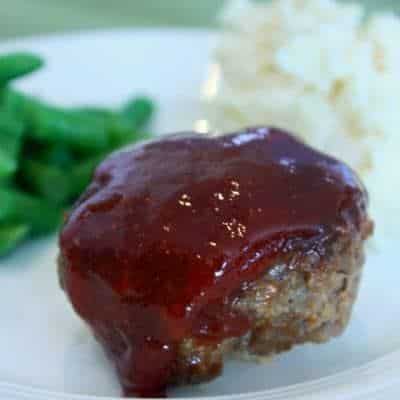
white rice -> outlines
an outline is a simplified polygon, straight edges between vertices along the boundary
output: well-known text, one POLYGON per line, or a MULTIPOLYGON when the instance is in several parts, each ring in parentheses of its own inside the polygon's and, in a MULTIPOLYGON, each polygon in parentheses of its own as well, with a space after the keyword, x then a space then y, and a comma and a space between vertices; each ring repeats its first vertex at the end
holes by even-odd
POLYGON ((361 174, 371 194, 373 215, 390 215, 390 223, 386 223, 386 230, 393 233, 400 225, 400 20, 393 14, 381 14, 365 18, 364 11, 360 5, 339 3, 333 0, 276 0, 266 4, 255 3, 248 0, 235 0, 229 4, 223 16, 223 32, 216 51, 216 62, 219 74, 213 74, 208 83, 209 118, 213 129, 227 131, 239 129, 245 126, 262 124, 273 125, 293 132, 315 147, 345 161, 361 174))

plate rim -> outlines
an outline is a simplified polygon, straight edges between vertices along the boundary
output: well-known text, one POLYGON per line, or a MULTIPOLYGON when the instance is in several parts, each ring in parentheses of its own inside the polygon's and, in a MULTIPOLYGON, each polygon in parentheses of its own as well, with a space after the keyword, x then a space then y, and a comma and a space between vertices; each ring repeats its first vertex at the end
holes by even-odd
MULTIPOLYGON (((292 400, 308 399, 312 395, 317 395, 326 400, 337 400, 338 392, 344 389, 348 390, 348 395, 341 393, 341 400, 366 400, 371 399, 370 395, 381 395, 392 389, 400 389, 400 349, 363 365, 324 377, 280 388, 233 395, 199 396, 193 397, 168 397, 172 400, 192 400, 196 398, 207 400, 292 400), (378 378, 373 387, 365 383, 374 377, 378 378), (383 379, 384 374, 390 370, 390 379, 383 379)), ((37 388, 31 386, 14 384, 0 381, 0 395, 9 396, 16 395, 32 400, 120 400, 121 397, 98 396, 79 394, 71 394, 37 388)), ((131 398, 139 400, 139 398, 131 398)))
POLYGON ((217 36, 218 31, 212 28, 190 27, 161 27, 150 27, 152 26, 136 27, 123 27, 109 28, 95 28, 68 30, 51 33, 40 33, 33 35, 23 35, 15 37, 7 37, 0 41, 0 51, 2 51, 2 47, 15 46, 20 46, 26 44, 49 42, 66 39, 68 40, 85 37, 96 36, 103 36, 127 34, 140 34, 163 35, 188 35, 186 34, 202 36, 217 36))

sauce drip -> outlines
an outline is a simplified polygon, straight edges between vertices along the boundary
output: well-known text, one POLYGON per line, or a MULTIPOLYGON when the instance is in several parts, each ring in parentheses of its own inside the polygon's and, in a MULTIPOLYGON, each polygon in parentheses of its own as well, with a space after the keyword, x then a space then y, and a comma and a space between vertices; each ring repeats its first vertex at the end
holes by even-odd
POLYGON ((254 128, 235 134, 214 138, 197 135, 171 137, 114 154, 100 165, 91 185, 71 213, 61 233, 60 244, 63 261, 61 271, 63 285, 76 311, 87 322, 115 365, 126 395, 162 396, 175 371, 178 346, 184 338, 193 338, 200 343, 220 343, 223 339, 244 335, 249 329, 251 320, 232 309, 232 303, 244 284, 259 279, 282 253, 297 252, 322 254, 325 242, 344 232, 350 234, 359 228, 367 206, 365 192, 354 173, 343 164, 311 149, 282 131, 266 128, 254 128))

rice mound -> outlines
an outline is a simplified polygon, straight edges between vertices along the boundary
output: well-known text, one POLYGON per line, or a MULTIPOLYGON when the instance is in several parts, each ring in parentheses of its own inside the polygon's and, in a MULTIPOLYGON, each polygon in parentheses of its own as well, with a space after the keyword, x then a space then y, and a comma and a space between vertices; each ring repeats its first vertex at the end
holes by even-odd
POLYGON ((205 90, 210 127, 215 130, 231 131, 247 126, 268 124, 289 130, 313 146, 346 162, 363 177, 371 194, 373 214, 391 216, 385 228, 391 232, 400 226, 400 168, 398 160, 400 148, 400 67, 400 19, 393 14, 378 14, 366 18, 363 8, 356 4, 345 4, 332 0, 276 0, 264 5, 247 0, 234 0, 229 3, 222 17, 223 30, 215 53, 216 67, 205 90))

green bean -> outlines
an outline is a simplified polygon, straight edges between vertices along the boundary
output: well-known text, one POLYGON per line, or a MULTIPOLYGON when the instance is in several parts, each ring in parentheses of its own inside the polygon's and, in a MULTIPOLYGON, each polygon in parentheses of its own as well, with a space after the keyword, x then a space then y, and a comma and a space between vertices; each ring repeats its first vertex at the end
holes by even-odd
POLYGON ((131 125, 132 130, 135 131, 143 129, 149 121, 155 111, 154 104, 151 100, 145 97, 137 97, 126 103, 122 109, 122 113, 127 119, 131 125))
POLYGON ((74 109, 70 110, 76 113, 80 113, 83 116, 89 116, 103 119, 103 120, 107 118, 111 115, 113 115, 113 111, 107 108, 101 107, 84 106, 82 107, 72 108, 74 109))
POLYGON ((74 165, 76 161, 76 158, 72 152, 67 146, 59 144, 50 144, 46 146, 39 146, 39 148, 35 154, 31 154, 29 155, 42 163, 61 168, 68 168, 74 165))
POLYGON ((71 173, 73 185, 71 192, 71 196, 74 198, 78 197, 86 188, 90 182, 96 168, 99 164, 104 158, 105 154, 99 155, 90 159, 88 159, 81 163, 77 165, 72 169, 71 173))
POLYGON ((71 201, 73 201, 83 192, 90 182, 95 169, 106 155, 99 155, 73 166, 71 170, 65 171, 53 166, 43 164, 33 160, 27 160, 23 161, 20 173, 24 186, 35 193, 53 204, 66 205, 71 201), (53 190, 56 186, 57 190, 53 190))
POLYGON ((21 242, 26 238, 29 234, 30 229, 28 225, 24 224, 11 224, 9 225, 0 225, 0 257, 6 255, 10 252, 21 242))
POLYGON ((62 216, 62 208, 50 204, 46 201, 40 198, 29 195, 13 189, 0 188, 0 223, 9 223, 26 224, 30 226, 32 234, 43 234, 52 232, 60 223, 62 216))
POLYGON ((61 169, 46 165, 30 160, 23 162, 22 176, 26 179, 26 185, 49 201, 56 204, 66 204, 80 196, 89 184, 94 172, 96 168, 105 157, 105 153, 83 161, 74 165, 70 171, 63 172, 61 169), (57 193, 54 193, 54 187, 57 187, 57 193))
POLYGON ((114 150, 122 146, 135 141, 136 137, 135 129, 137 128, 135 121, 133 121, 132 116, 128 117, 122 112, 114 112, 104 108, 86 107, 74 109, 74 111, 79 113, 84 117, 90 116, 102 121, 106 127, 109 141, 109 150, 114 150))
MULTIPOLYGON (((30 137, 32 135, 25 135, 27 136, 24 141, 24 151, 23 156, 36 159, 47 164, 55 165, 61 167, 69 167, 74 163, 75 159, 74 154, 68 146, 58 143, 42 143, 30 137)), ((2 108, 8 112, 13 114, 14 118, 18 119, 24 130, 29 128, 30 117, 33 109, 41 108, 42 104, 39 101, 29 96, 20 93, 11 89, 5 89, 0 97, 0 108, 2 108)))
POLYGON ((2 184, 7 183, 10 175, 11 177, 14 172, 15 172, 17 168, 17 164, 15 159, 11 158, 7 153, 5 149, 0 148, 0 181, 2 184))
POLYGON ((133 141, 134 139, 134 129, 131 125, 129 120, 122 115, 116 114, 109 117, 108 122, 108 129, 110 141, 110 150, 114 150, 124 145, 133 141))
POLYGON ((13 113, 17 116, 22 120, 26 120, 26 111, 30 105, 38 103, 38 100, 34 99, 34 98, 14 90, 7 87, 2 90, 0 98, 0 105, 6 110, 13 113))
POLYGON ((18 158, 22 143, 23 124, 10 113, 6 111, 0 110, 0 180, 8 179, 16 172, 18 164, 18 158))
POLYGON ((43 60, 39 57, 35 55, 28 53, 12 53, 0 57, 0 86, 5 84, 13 79, 18 78, 31 73, 40 68, 44 64, 43 60))
POLYGON ((44 164, 34 160, 27 159, 22 161, 19 174, 22 182, 26 188, 47 201, 52 204, 65 205, 69 202, 71 190, 73 184, 69 173, 55 166, 44 164))
POLYGON ((131 131, 129 124, 124 124, 119 115, 112 111, 104 108, 98 107, 82 107, 78 108, 74 108, 72 111, 83 118, 93 118, 95 119, 105 126, 109 143, 109 150, 113 149, 117 146, 122 137, 124 137, 128 134, 127 130, 131 131), (122 126, 122 133, 121 130, 121 124, 122 126))
POLYGON ((79 112, 70 111, 42 104, 31 104, 28 111, 29 129, 29 136, 33 139, 46 143, 58 143, 69 146, 73 149, 85 153, 92 154, 106 150, 109 146, 109 141, 106 126, 103 120, 88 114, 84 115, 79 112))
POLYGON ((152 135, 145 131, 142 131, 138 132, 134 132, 128 141, 124 143, 120 143, 122 144, 118 147, 120 148, 127 145, 134 144, 137 142, 148 140, 152 135))
POLYGON ((74 109, 70 110, 59 107, 51 106, 32 97, 20 93, 11 89, 5 89, 1 101, 0 101, 6 109, 11 110, 26 124, 28 137, 42 144, 56 144, 71 147, 71 149, 91 154, 106 150, 109 146, 109 141, 104 120, 93 113, 79 111, 74 109))

